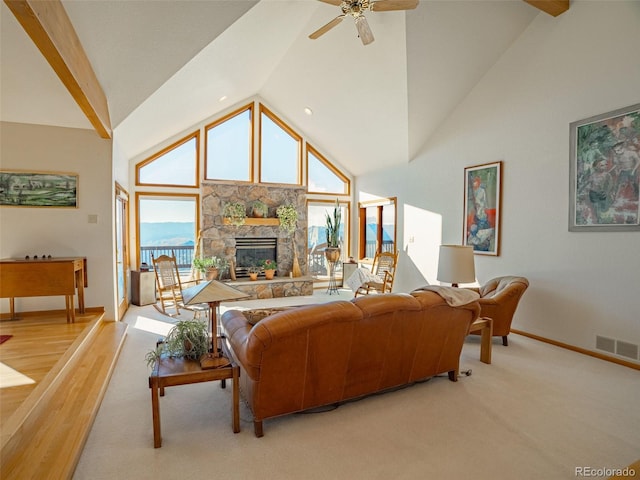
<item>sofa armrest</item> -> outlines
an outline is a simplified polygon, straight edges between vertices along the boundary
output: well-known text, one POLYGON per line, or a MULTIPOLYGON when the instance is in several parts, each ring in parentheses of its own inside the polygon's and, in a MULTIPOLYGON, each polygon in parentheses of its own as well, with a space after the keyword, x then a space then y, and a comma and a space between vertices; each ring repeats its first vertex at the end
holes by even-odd
POLYGON ((234 358, 237 362, 241 364, 243 368, 251 378, 257 378, 259 375, 259 369, 248 360, 247 355, 247 349, 246 347, 252 326, 242 312, 238 310, 229 310, 223 314, 221 320, 222 330, 234 358))

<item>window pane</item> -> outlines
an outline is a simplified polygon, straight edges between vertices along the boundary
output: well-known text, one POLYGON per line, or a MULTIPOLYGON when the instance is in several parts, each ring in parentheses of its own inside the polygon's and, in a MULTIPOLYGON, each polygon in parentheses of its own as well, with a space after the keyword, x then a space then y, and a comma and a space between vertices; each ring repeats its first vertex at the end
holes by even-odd
MULTIPOLYGON (((317 277, 328 277, 328 264, 324 252, 327 245, 326 232, 326 214, 333 216, 333 212, 334 204, 323 202, 311 203, 308 206, 308 249, 309 255, 308 262, 310 275, 317 277)), ((341 205, 341 226, 339 232, 341 251, 341 258, 344 259, 348 256, 348 225, 349 221, 348 214, 348 209, 346 205, 341 205)), ((340 261, 336 270, 336 275, 340 278, 342 265, 340 261)))
POLYGON ((185 197, 178 198, 140 197, 139 202, 139 240, 140 250, 139 255, 140 261, 152 266, 151 253, 156 257, 164 254, 171 255, 175 253, 179 269, 186 272, 190 269, 195 243, 196 219, 196 197, 185 197))
POLYGON ((219 124, 215 125, 207 130, 206 170, 208 179, 216 179, 246 181, 250 181, 251 145, 251 124, 252 120, 251 109, 247 109, 219 124))
POLYGON ((395 252, 395 210, 394 205, 383 205, 383 211, 382 215, 383 219, 382 234, 383 242, 381 252, 395 252))
POLYGON ((308 189, 310 192, 344 194, 348 193, 348 184, 341 178, 337 175, 319 158, 312 151, 308 151, 307 156, 308 161, 307 165, 308 171, 308 189))
POLYGON ((261 156, 260 160, 261 164, 261 182, 299 184, 299 150, 300 141, 289 134, 264 113, 261 113, 261 156))
POLYGON ((366 217, 365 248, 364 257, 369 258, 373 258, 376 252, 376 248, 378 225, 378 206, 368 207, 365 209, 366 213, 366 217))
POLYGON ((164 153, 148 163, 139 167, 139 182, 142 184, 194 186, 197 184, 196 174, 197 154, 197 137, 195 136, 187 141, 164 153))

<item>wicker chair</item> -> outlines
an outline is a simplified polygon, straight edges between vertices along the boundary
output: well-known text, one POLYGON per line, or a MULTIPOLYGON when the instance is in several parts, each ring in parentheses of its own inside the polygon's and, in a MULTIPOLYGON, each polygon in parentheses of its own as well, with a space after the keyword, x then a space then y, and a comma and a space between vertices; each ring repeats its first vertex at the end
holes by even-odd
POLYGON ((395 273, 397 264, 398 254, 391 252, 382 252, 375 255, 371 272, 376 278, 376 280, 371 280, 364 283, 356 290, 354 296, 361 294, 367 294, 374 292, 383 294, 391 293, 395 277, 395 273))

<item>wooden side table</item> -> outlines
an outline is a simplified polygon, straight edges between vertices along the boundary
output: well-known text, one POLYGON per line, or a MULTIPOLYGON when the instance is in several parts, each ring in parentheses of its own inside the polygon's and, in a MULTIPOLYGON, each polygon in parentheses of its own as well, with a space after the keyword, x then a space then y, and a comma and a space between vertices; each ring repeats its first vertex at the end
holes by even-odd
POLYGON ((481 331, 481 341, 480 360, 484 363, 491 364, 492 344, 492 338, 493 334, 492 325, 492 319, 487 317, 481 317, 474 321, 470 326, 469 333, 481 331))
POLYGON ((161 358, 156 364, 149 378, 149 387, 151 391, 152 408, 154 439, 154 448, 160 448, 162 443, 159 404, 159 397, 164 395, 165 387, 221 380, 221 388, 225 388, 225 379, 233 379, 232 420, 233 433, 238 433, 240 429, 239 412, 239 380, 240 370, 238 365, 233 363, 225 367, 209 369, 201 369, 199 361, 182 358, 161 358))

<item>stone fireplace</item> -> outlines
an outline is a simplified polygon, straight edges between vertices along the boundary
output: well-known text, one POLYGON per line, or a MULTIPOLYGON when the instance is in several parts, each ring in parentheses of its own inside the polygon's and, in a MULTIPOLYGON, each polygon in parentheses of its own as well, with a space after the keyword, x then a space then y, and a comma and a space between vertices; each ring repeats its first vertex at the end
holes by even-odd
MULTIPOLYGON (((290 286, 285 286, 276 293, 270 294, 254 295, 258 298, 268 298, 272 296, 307 295, 313 293, 313 282, 308 276, 307 259, 307 224, 306 191, 304 187, 279 184, 273 185, 231 182, 214 182, 208 181, 201 184, 202 214, 201 237, 203 255, 222 257, 235 263, 238 253, 237 239, 243 239, 241 243, 248 239, 268 238, 275 242, 275 259, 278 265, 277 274, 278 280, 256 282, 261 285, 270 282, 281 282, 289 278, 293 266, 294 252, 307 285, 300 289, 300 284, 294 285, 292 281, 290 286), (260 200, 268 205, 267 218, 248 218, 244 225, 236 226, 226 223, 222 216, 224 205, 229 202, 241 202, 245 204, 249 213, 251 203, 256 200, 260 200), (284 204, 290 204, 295 206, 298 213, 298 227, 293 236, 280 229, 276 214, 277 207, 284 204)), ((250 265, 242 265, 238 263, 237 267, 247 267, 250 265)), ((238 281, 244 280, 241 276, 238 281)))

